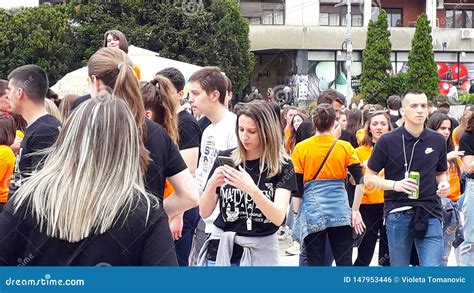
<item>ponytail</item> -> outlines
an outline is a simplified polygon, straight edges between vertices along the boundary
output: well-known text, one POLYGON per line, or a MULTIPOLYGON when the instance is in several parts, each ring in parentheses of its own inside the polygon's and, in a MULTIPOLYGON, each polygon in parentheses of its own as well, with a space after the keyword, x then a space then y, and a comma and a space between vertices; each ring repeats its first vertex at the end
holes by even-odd
POLYGON ((101 79, 105 86, 110 87, 113 95, 124 100, 127 104, 134 116, 140 136, 142 139, 140 145, 140 166, 145 173, 150 159, 149 153, 146 149, 143 142, 146 138, 145 111, 143 102, 140 91, 138 79, 133 69, 131 61, 123 51, 115 48, 105 48, 100 49, 90 57, 88 65, 89 76, 95 75, 101 79))

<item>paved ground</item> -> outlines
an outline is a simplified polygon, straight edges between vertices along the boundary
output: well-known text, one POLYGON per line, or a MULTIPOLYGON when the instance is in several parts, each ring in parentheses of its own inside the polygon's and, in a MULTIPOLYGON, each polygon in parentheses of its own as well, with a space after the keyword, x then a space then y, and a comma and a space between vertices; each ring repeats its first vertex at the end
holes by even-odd
MULTIPOLYGON (((280 262, 280 266, 298 266, 298 256, 292 256, 285 254, 285 250, 292 245, 292 241, 290 236, 287 239, 283 241, 279 241, 280 246, 279 249, 280 262)), ((449 258, 448 265, 449 266, 456 266, 456 262, 454 254, 453 250, 449 258)), ((371 266, 377 266, 378 253, 378 245, 377 245, 374 256, 371 263, 371 266)), ((355 248, 353 251, 353 260, 355 260, 357 256, 357 251, 355 248)), ((335 265, 333 262, 333 266, 335 265)))

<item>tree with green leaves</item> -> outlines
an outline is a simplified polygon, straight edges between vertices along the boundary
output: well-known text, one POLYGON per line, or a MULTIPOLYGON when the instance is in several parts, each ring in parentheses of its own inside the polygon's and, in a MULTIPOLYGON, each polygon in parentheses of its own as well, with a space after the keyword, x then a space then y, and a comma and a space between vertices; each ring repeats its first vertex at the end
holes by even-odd
POLYGON ((434 59, 434 55, 432 43, 431 29, 430 24, 425 14, 421 14, 417 20, 415 34, 412 41, 412 47, 408 57, 408 85, 410 89, 420 90, 426 93, 429 99, 433 100, 436 96, 439 90, 439 86, 438 85, 439 79, 437 71, 437 66, 434 59))
POLYGON ((398 73, 398 74, 390 76, 388 96, 395 95, 401 96, 409 89, 408 82, 408 74, 403 72, 398 73))
POLYGON ((28 8, 11 10, 7 11, 0 8, 0 78, 5 79, 11 71, 17 67, 27 64, 36 64, 46 69, 52 84, 66 73, 81 66, 75 57, 73 48, 74 44, 74 40, 72 35, 68 12, 65 6, 61 5, 53 8, 49 7, 28 8))
POLYGON ((387 13, 382 9, 379 15, 377 21, 370 20, 367 35, 366 46, 363 52, 363 61, 361 79, 361 94, 364 100, 368 103, 384 105, 388 96, 391 65, 390 59, 391 49, 390 34, 388 27, 387 13))
POLYGON ((242 91, 248 83, 254 64, 254 55, 250 52, 249 29, 248 21, 241 16, 239 6, 235 0, 192 1, 177 1, 117 0, 113 1, 93 0, 75 0, 66 5, 59 5, 52 7, 31 8, 8 12, 0 9, 0 72, 4 77, 14 68, 31 62, 45 67, 50 75, 51 83, 54 83, 65 74, 85 65, 90 56, 103 45, 103 34, 109 29, 117 29, 123 32, 131 44, 160 53, 160 56, 203 66, 219 66, 231 80, 236 93, 242 91))

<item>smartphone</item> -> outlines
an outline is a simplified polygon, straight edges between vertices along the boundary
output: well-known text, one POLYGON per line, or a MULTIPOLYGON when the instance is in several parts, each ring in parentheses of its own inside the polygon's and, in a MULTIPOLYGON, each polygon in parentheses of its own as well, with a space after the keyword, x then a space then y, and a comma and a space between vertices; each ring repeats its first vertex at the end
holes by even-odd
POLYGON ((220 167, 221 166, 227 165, 233 168, 236 168, 235 164, 232 158, 230 157, 222 156, 218 156, 217 159, 219 163, 220 167))

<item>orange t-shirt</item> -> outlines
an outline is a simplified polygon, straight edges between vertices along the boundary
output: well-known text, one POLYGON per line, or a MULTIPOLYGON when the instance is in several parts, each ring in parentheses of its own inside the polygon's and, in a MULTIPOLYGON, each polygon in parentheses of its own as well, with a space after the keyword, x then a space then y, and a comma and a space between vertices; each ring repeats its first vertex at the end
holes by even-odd
POLYGON ((460 138, 457 134, 459 130, 459 126, 457 127, 453 130, 452 136, 453 142, 455 147, 458 148, 460 145, 460 138))
POLYGON ((163 199, 165 199, 172 195, 175 191, 171 183, 166 178, 164 189, 163 199))
MULTIPOLYGON (((377 204, 384 203, 384 191, 382 190, 372 188, 371 186, 365 185, 364 187, 364 191, 361 203, 364 204, 377 204)), ((360 161, 363 169, 364 175, 366 170, 366 165, 371 155, 373 150, 373 146, 361 146, 355 149, 355 150, 360 161)), ((380 176, 384 176, 383 169, 379 174, 380 176)))
POLYGON ((285 138, 285 143, 287 141, 290 136, 291 133, 290 130, 286 129, 284 130, 285 138))
POLYGON ((365 133, 365 129, 363 128, 361 129, 359 129, 356 133, 357 142, 359 146, 360 146, 363 139, 364 139, 365 133))
POLYGON ((0 180, 1 178, 0 187, 0 203, 6 203, 8 199, 9 188, 11 179, 13 173, 15 161, 15 156, 13 152, 9 146, 0 145, 0 180))
MULTIPOLYGON (((296 173, 303 174, 305 183, 312 180, 323 161, 329 149, 336 138, 331 135, 322 135, 320 136, 314 136, 297 144, 292 154, 292 159, 296 173)), ((326 162, 317 178, 320 179, 329 179, 344 180, 347 175, 347 167, 360 162, 359 161, 354 149, 349 142, 338 140, 326 162)))
MULTIPOLYGON (((450 184, 450 191, 448 197, 448 198, 454 202, 455 202, 459 199, 461 194, 460 181, 460 177, 457 169, 454 165, 450 164, 448 164, 448 172, 447 172, 449 184, 450 184)), ((459 160, 458 161, 459 166, 461 166, 462 162, 463 161, 459 160)))

